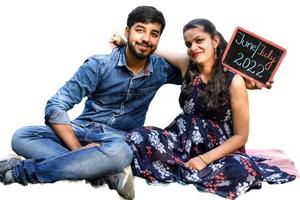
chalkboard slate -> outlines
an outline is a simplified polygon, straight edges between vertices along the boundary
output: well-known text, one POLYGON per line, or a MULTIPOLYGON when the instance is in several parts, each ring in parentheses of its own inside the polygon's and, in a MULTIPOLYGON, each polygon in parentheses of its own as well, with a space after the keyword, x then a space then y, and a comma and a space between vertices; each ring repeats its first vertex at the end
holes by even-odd
POLYGON ((286 53, 285 49, 263 38, 240 27, 237 27, 234 32, 228 45, 223 55, 222 60, 223 64, 231 70, 245 77, 252 78, 260 83, 264 86, 266 86, 265 83, 273 79, 274 75, 286 53))

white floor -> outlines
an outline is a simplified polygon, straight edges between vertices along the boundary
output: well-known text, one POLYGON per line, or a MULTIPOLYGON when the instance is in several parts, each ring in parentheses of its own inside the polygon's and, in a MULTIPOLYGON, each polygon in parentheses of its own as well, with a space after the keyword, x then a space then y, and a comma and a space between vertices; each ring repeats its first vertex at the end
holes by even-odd
MULTIPOLYGON (((128 13, 138 5, 152 5, 163 11, 166 18, 167 25, 162 36, 159 48, 169 50, 185 52, 185 47, 182 38, 182 26, 189 20, 196 18, 207 18, 213 21, 228 41, 236 25, 243 27, 286 48, 287 54, 277 72, 272 90, 249 91, 250 107, 250 134, 247 147, 253 149, 283 149, 300 170, 299 143, 299 77, 299 39, 300 31, 298 27, 300 14, 296 1, 291 0, 281 1, 277 0, 269 1, 253 0, 245 6, 241 5, 240 0, 225 1, 221 0, 210 1, 190 0, 181 1, 171 6, 170 1, 152 0, 124 0, 107 1, 87 0, 83 1, 61 0, 42 1, 36 0, 13 0, 0 2, 0 18, 1 22, 0 41, 0 124, 0 157, 12 153, 10 146, 11 136, 16 129, 26 125, 43 125, 44 107, 47 100, 77 69, 87 57, 95 54, 109 52, 108 41, 113 31, 123 32, 128 13)), ((107 187, 95 189, 83 182, 63 182, 51 184, 22 186, 15 184, 7 186, 0 185, 0 200, 5 194, 10 200, 21 199, 39 200, 68 199, 76 200, 89 199, 115 200, 119 198, 115 191, 111 191, 107 187)), ((214 195, 198 192, 194 187, 171 184, 167 186, 149 186, 143 180, 136 178, 136 200, 157 200, 170 199, 175 200, 190 199, 223 199, 214 195)), ((180 87, 172 86, 164 86, 158 93, 150 106, 146 124, 164 127, 170 123, 180 111, 177 101, 180 87)), ((252 191, 238 198, 242 200, 267 199, 299 199, 300 193, 300 180, 282 185, 272 185, 264 184, 261 190, 252 191)), ((69 113, 72 119, 81 112, 82 104, 69 113)))
MULTIPOLYGON (((110 189, 106 186, 98 188, 94 188, 82 181, 78 182, 70 182, 62 181, 53 184, 35 185, 31 185, 24 187, 16 184, 7 186, 0 185, 0 196, 4 195, 12 200, 19 199, 42 200, 65 199, 79 200, 86 199, 116 200, 120 199, 115 191, 110 189)), ((225 199, 212 194, 199 192, 192 186, 184 186, 177 184, 172 184, 160 186, 151 186, 145 183, 145 181, 139 178, 135 178, 136 194, 136 200, 163 200, 170 199, 174 200, 193 199, 199 199, 220 200, 225 199)), ((299 180, 282 185, 272 185, 264 184, 262 189, 258 190, 254 190, 242 195, 237 199, 242 200, 267 199, 278 200, 287 199, 291 200, 298 199, 300 194, 299 187, 300 189, 300 181, 299 180)))

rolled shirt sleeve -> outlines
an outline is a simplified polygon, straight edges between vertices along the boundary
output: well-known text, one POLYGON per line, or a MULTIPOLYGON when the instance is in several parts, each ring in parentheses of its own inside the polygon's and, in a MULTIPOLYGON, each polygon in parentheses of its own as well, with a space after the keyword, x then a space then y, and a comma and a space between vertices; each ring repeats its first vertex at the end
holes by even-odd
POLYGON ((67 113, 67 111, 73 108, 75 104, 80 103, 82 99, 92 93, 96 88, 100 80, 100 66, 99 68, 100 63, 99 59, 93 57, 89 57, 69 81, 66 82, 64 86, 59 89, 55 95, 50 98, 47 102, 45 109, 45 123, 49 125, 50 124, 70 124, 70 119, 67 113))

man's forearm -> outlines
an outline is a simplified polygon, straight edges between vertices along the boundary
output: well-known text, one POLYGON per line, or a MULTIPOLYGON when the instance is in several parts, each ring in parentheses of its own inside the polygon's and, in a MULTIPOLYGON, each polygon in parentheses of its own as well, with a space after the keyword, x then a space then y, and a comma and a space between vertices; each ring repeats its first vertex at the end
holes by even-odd
POLYGON ((71 126, 72 125, 62 124, 51 124, 52 129, 53 129, 56 134, 61 140, 64 144, 69 150, 73 150, 77 149, 81 147, 81 145, 75 135, 71 126))

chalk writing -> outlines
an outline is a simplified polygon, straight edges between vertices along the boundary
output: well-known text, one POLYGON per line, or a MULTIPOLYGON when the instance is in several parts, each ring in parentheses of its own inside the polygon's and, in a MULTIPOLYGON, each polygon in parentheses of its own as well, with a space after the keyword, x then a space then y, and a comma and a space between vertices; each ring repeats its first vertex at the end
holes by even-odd
POLYGON ((250 32, 240 27, 237 27, 227 47, 223 56, 223 64, 231 69, 236 72, 246 77, 250 77, 264 84, 272 79, 276 71, 286 52, 285 49, 250 32))

